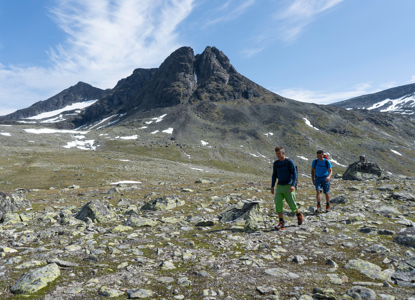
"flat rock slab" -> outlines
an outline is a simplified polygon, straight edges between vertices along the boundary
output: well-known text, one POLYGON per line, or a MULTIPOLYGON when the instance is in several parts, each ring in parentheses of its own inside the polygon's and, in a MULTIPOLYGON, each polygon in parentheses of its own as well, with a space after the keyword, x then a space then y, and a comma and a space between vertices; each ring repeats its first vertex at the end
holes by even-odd
POLYGON ((152 297, 153 293, 151 290, 139 289, 131 289, 126 291, 130 299, 143 299, 152 297))
POLYGON ((299 275, 288 271, 288 270, 281 268, 273 268, 271 269, 266 269, 265 272, 266 273, 270 275, 275 276, 280 278, 289 279, 297 279, 301 277, 299 275))
POLYGON ((58 266, 55 262, 44 267, 35 270, 31 270, 22 276, 10 289, 12 293, 17 294, 28 294, 36 292, 41 289, 47 286, 47 284, 57 279, 60 275, 60 271, 58 266))
POLYGON ((65 261, 54 258, 55 259, 48 259, 47 262, 48 263, 50 264, 55 263, 59 266, 62 267, 78 267, 79 265, 79 264, 67 261, 65 261))
POLYGON ((350 260, 345 266, 346 269, 354 269, 369 277, 369 278, 383 280, 391 282, 391 277, 394 272, 394 270, 389 270, 389 269, 382 271, 380 267, 379 266, 364 260, 357 259, 355 260, 350 260))
POLYGON ((402 229, 394 239, 393 241, 401 245, 415 247, 415 227, 410 227, 402 229))

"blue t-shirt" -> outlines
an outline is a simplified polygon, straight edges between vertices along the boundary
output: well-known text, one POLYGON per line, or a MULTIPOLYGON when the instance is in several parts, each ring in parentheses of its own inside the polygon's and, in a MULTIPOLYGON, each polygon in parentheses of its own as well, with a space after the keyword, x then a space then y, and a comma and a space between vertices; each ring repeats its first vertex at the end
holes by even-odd
POLYGON ((326 167, 326 159, 322 158, 324 159, 321 161, 317 159, 314 160, 312 164, 312 167, 315 168, 315 176, 318 177, 324 177, 328 176, 329 172, 328 169, 329 168, 332 168, 332 165, 328 159, 327 161, 327 165, 326 167), (327 166, 329 167, 327 169, 327 166))

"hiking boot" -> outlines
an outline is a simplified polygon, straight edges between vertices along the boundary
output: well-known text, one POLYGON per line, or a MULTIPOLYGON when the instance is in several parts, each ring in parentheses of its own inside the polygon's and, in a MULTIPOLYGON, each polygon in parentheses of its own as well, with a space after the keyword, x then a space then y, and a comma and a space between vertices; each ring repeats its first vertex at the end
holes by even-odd
POLYGON ((298 225, 302 225, 304 220, 303 215, 301 212, 298 216, 297 214, 298 225))
POLYGON ((317 213, 321 213, 322 212, 321 205, 319 204, 317 204, 317 208, 315 212, 317 213))
POLYGON ((327 214, 330 210, 330 206, 328 203, 326 206, 326 212, 327 214))
POLYGON ((275 230, 279 231, 280 230, 284 230, 285 228, 285 221, 280 221, 278 225, 276 227, 275 225, 275 230))

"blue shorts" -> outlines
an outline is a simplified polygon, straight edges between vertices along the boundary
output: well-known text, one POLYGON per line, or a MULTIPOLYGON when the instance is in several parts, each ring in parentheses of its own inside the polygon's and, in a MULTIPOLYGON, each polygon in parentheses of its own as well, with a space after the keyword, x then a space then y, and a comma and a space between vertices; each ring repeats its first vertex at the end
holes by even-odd
POLYGON ((315 184, 316 191, 323 191, 324 194, 328 194, 330 189, 330 181, 326 182, 325 179, 328 177, 315 177, 314 182, 314 186, 315 184))

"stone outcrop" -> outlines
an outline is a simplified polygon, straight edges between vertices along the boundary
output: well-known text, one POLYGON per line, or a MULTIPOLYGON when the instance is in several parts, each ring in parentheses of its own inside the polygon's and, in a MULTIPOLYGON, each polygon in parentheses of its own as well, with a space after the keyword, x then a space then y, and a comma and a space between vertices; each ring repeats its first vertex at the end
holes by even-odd
POLYGON ((88 221, 88 218, 93 221, 102 222, 108 221, 114 218, 114 214, 101 202, 97 200, 93 200, 84 205, 76 216, 76 220, 77 219, 84 221, 88 221))
POLYGON ((30 205, 30 201, 26 200, 24 194, 19 193, 11 194, 3 192, 0 192, 0 220, 2 220, 5 214, 15 212, 23 208, 31 206, 30 205))
POLYGON ((383 171, 381 167, 377 164, 368 162, 364 159, 360 161, 350 164, 346 170, 343 175, 343 180, 353 180, 362 181, 366 180, 379 179, 383 178, 383 171))
POLYGON ((415 247, 415 227, 409 227, 401 230, 394 239, 393 241, 401 245, 402 245, 410 247, 415 247))
POLYGON ((147 210, 152 211, 157 211, 170 210, 183 205, 185 204, 185 201, 178 199, 180 198, 174 197, 162 197, 160 198, 154 199, 149 201, 144 205, 141 208, 142 212, 147 210))
POLYGON ((241 202, 233 206, 220 214, 219 218, 221 222, 234 222, 237 224, 243 224, 246 228, 253 229, 260 227, 260 223, 264 221, 264 216, 261 211, 261 206, 257 203, 243 203, 241 202))

